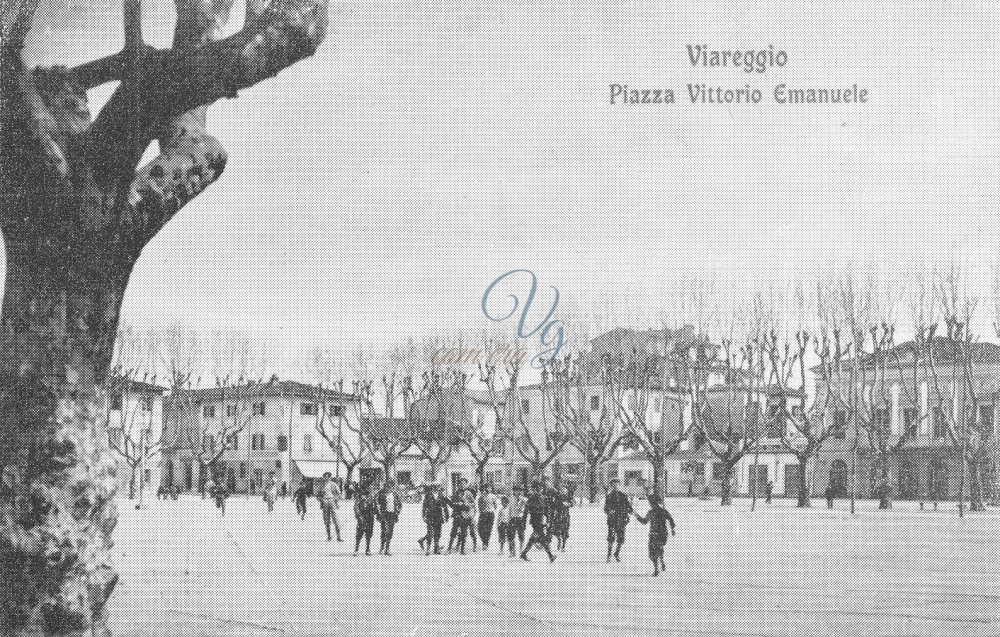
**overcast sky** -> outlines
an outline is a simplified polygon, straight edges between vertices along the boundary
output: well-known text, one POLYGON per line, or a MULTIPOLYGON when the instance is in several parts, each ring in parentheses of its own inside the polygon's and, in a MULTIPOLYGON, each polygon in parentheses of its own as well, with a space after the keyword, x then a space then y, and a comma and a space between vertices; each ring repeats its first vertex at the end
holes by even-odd
MULTIPOLYGON (((328 37, 316 56, 210 110, 210 129, 230 151, 223 178, 185 208, 146 249, 130 283, 122 320, 140 328, 182 322, 194 328, 244 328, 293 354, 316 345, 350 348, 357 343, 384 343, 454 328, 476 333, 489 325, 479 306, 485 286, 505 271, 525 267, 581 305, 606 296, 628 304, 618 314, 642 324, 654 324, 675 287, 695 273, 713 273, 722 288, 750 289, 768 280, 809 276, 829 261, 876 261, 891 282, 925 259, 940 259, 955 248, 975 280, 985 281, 997 247, 997 8, 990 3, 833 0, 669 3, 610 0, 384 2, 336 3, 328 37), (776 83, 815 88, 858 85, 869 89, 869 104, 823 106, 695 106, 685 103, 687 82, 763 89, 766 100, 776 83), (684 46, 690 43, 725 49, 777 48, 788 52, 787 66, 751 76, 737 69, 691 69, 684 46), (610 106, 611 83, 677 90, 677 105, 610 106)), ((120 1, 62 0, 42 6, 30 55, 38 64, 82 62, 120 49, 120 1)), ((157 46, 168 45, 174 16, 170 0, 142 0, 147 39, 157 46)), ((90 97, 95 112, 110 91, 107 86, 90 97)))

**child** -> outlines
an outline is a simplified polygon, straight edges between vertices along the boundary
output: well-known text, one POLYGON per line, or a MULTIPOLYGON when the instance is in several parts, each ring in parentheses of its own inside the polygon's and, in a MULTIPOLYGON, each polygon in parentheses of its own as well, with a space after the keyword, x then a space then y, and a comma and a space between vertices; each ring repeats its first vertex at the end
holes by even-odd
POLYGON ((364 537, 366 544, 366 555, 371 556, 370 547, 377 508, 376 497, 372 492, 371 485, 369 484, 361 487, 355 498, 354 511, 357 522, 356 531, 356 541, 354 555, 357 556, 360 548, 361 541, 364 537))
POLYGON ((307 510, 307 504, 308 490, 306 485, 303 481, 293 493, 293 497, 296 506, 296 510, 299 515, 301 520, 304 520, 307 510))
POLYGON ((511 558, 515 555, 514 541, 515 535, 515 529, 511 515, 511 509, 509 500, 506 496, 502 496, 500 500, 500 508, 497 514, 497 531, 499 546, 499 555, 503 555, 505 543, 507 544, 511 558))
POLYGON ((555 506, 553 526, 553 531, 557 541, 557 549, 562 552, 565 552, 570 526, 570 509, 574 504, 573 494, 569 486, 565 486, 560 496, 555 499, 555 506))
POLYGON ((658 576, 661 569, 665 571, 664 548, 668 536, 667 523, 670 527, 670 534, 676 535, 674 521, 668 511, 663 507, 659 495, 652 494, 648 497, 651 508, 645 517, 634 514, 637 520, 644 524, 650 523, 649 548, 649 556, 654 565, 653 577, 658 576))

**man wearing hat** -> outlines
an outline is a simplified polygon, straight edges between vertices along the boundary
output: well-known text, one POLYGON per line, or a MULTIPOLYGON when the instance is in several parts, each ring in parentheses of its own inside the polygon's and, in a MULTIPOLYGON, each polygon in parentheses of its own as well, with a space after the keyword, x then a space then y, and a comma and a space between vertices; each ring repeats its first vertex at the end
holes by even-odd
POLYGON ((620 551, 624 542, 625 528, 633 511, 632 506, 627 496, 619 490, 620 481, 614 477, 610 482, 610 490, 605 500, 604 511, 607 517, 608 531, 608 546, 607 561, 610 562, 613 554, 616 561, 620 562, 620 551))
POLYGON ((427 534, 418 541, 421 548, 425 550, 425 555, 429 556, 433 550, 436 555, 441 553, 440 539, 443 525, 449 518, 449 506, 447 501, 442 495, 439 489, 440 485, 435 483, 425 486, 425 495, 422 507, 422 516, 427 528, 427 534))
POLYGON ((522 560, 529 561, 527 554, 533 546, 540 546, 545 549, 551 563, 557 559, 550 549, 551 534, 549 528, 551 521, 551 513, 548 506, 548 501, 544 492, 541 481, 534 481, 531 491, 526 504, 526 509, 529 522, 532 528, 532 532, 527 544, 520 554, 522 560))

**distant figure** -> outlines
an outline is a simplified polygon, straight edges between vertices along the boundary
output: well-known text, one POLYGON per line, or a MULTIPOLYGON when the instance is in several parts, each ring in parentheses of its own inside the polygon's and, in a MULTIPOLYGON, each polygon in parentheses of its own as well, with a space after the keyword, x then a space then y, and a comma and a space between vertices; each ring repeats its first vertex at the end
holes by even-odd
POLYGON ((494 523, 498 501, 488 485, 484 485, 479 495, 477 504, 479 513, 478 520, 478 535, 484 551, 488 549, 490 539, 494 523))
POLYGON ((267 506, 268 512, 273 512, 275 503, 278 496, 278 485, 275 472, 271 472, 269 476, 268 480, 264 489, 263 498, 267 506))
POLYGON ((463 555, 465 554, 466 538, 471 529, 474 514, 475 500, 472 490, 468 488, 468 479, 462 478, 459 482, 459 489, 450 500, 453 521, 448 548, 449 553, 456 547, 463 555))
POLYGON ((610 481, 610 490, 605 500, 604 511, 607 517, 608 533, 607 538, 608 542, 607 563, 614 556, 616 561, 620 562, 620 551, 624 542, 626 526, 634 510, 627 496, 619 490, 620 481, 615 478, 610 481))
POLYGON ((449 517, 448 503, 439 490, 439 485, 433 484, 425 487, 425 495, 422 507, 422 516, 427 528, 427 533, 425 537, 418 541, 421 549, 425 550, 425 555, 429 556, 433 548, 434 554, 440 554, 441 550, 440 542, 442 527, 449 517))
POLYGON ((766 503, 771 503, 772 501, 774 487, 773 482, 769 480, 765 486, 766 503))
POLYGON ((664 508, 658 495, 652 493, 649 497, 650 510, 645 517, 636 514, 636 519, 643 524, 650 523, 649 546, 649 556, 654 566, 653 577, 658 576, 661 570, 665 570, 664 549, 668 536, 667 524, 669 524, 669 534, 676 535, 675 523, 668 511, 664 508))
POLYGON ((377 514, 380 526, 380 554, 390 556, 390 546, 394 531, 402 506, 401 499, 392 480, 387 480, 379 493, 377 501, 377 514))
POLYGON ((832 487, 828 485, 824 492, 828 508, 832 509, 834 505, 834 491, 832 487))
POLYGON ((555 507, 553 511, 553 533, 557 541, 557 550, 565 553, 570 527, 570 509, 575 505, 573 495, 570 486, 565 486, 562 492, 555 502, 555 507))
POLYGON ((288 493, 288 486, 287 482, 282 481, 280 488, 280 497, 283 499, 287 497, 288 493))
POLYGON ((545 495, 541 481, 532 483, 532 489, 527 500, 526 507, 529 522, 532 528, 532 532, 526 545, 519 556, 525 561, 529 561, 527 554, 535 546, 541 546, 546 552, 551 562, 555 561, 556 557, 552 552, 550 547, 551 535, 550 527, 551 523, 550 519, 551 513, 548 500, 545 495))
POLYGON ((371 555, 370 548, 376 512, 376 498, 371 492, 371 486, 366 482, 355 495, 354 506, 354 512, 356 519, 356 542, 354 556, 358 555, 362 537, 366 542, 366 555, 371 555))
POLYGON ((220 510, 223 517, 225 514, 225 501, 229 494, 225 486, 212 482, 212 487, 211 496, 214 500, 217 508, 220 510))
POLYGON ((172 489, 172 499, 176 501, 179 497, 181 490, 180 486, 178 485, 174 485, 172 489))
POLYGON ((169 490, 166 486, 162 485, 157 489, 157 500, 166 500, 168 496, 169 490))
POLYGON ((337 542, 342 542, 338 517, 337 512, 341 495, 340 485, 330 472, 325 472, 323 476, 323 481, 321 485, 317 496, 321 507, 323 523, 326 531, 327 541, 332 541, 331 523, 336 531, 337 542))
POLYGON ((208 480, 203 484, 201 494, 202 499, 206 499, 206 495, 210 497, 216 486, 216 484, 212 478, 208 478, 208 480))
POLYGON ((306 483, 302 482, 293 493, 293 498, 296 507, 296 511, 300 517, 301 520, 304 520, 307 512, 307 501, 309 493, 306 483))
POLYGON ((515 487, 513 491, 513 496, 510 503, 510 511, 511 517, 512 533, 517 536, 519 545, 518 551, 523 550, 524 546, 526 525, 527 521, 526 514, 526 500, 523 487, 515 487))
POLYGON ((506 543, 510 556, 514 558, 515 552, 514 542, 515 536, 515 530, 513 521, 511 515, 511 503, 507 496, 502 496, 500 500, 500 507, 496 517, 497 527, 497 534, 499 546, 499 555, 504 555, 504 548, 506 543))

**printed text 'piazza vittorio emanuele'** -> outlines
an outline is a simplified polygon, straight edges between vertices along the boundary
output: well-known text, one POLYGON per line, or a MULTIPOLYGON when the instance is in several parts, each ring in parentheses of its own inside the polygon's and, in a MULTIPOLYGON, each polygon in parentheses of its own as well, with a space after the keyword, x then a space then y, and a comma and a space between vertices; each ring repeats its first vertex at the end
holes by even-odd
MULTIPOLYGON (((763 87, 747 81, 738 85, 691 82, 678 89, 670 87, 632 86, 625 83, 613 83, 609 85, 610 105, 674 104, 678 102, 701 105, 759 104, 768 101, 783 105, 816 104, 867 104, 870 96, 868 89, 857 84, 822 86, 795 86, 782 82, 763 87)), ((685 55, 692 68, 707 69, 726 68, 752 76, 762 77, 770 71, 786 67, 790 61, 788 53, 773 46, 754 50, 720 50, 705 44, 687 44, 685 55)))

